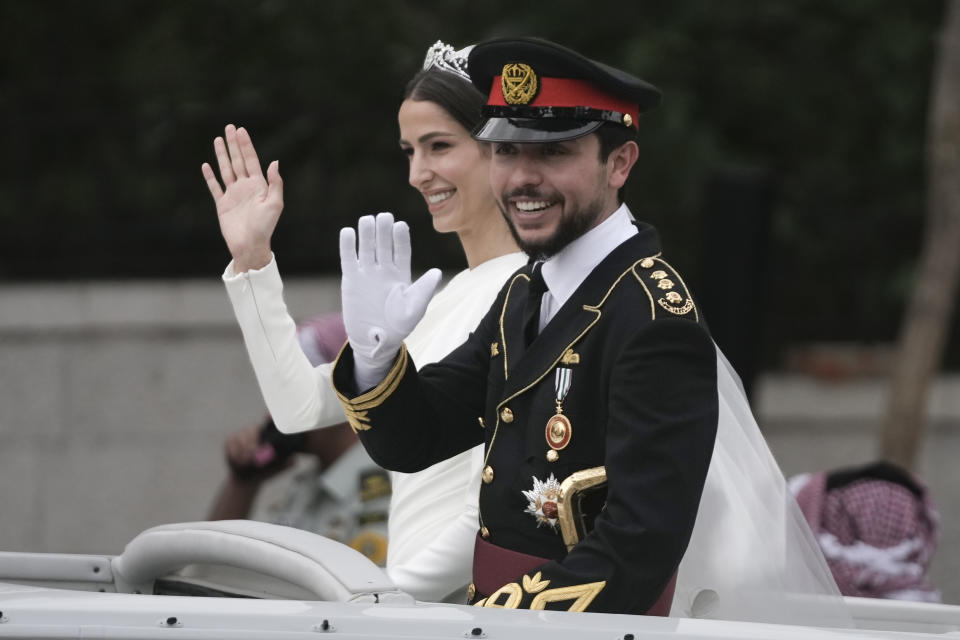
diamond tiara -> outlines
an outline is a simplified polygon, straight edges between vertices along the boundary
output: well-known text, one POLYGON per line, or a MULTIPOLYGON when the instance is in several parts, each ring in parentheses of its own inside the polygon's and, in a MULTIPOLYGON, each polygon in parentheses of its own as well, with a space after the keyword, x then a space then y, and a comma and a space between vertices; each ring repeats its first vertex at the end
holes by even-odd
POLYGON ((434 68, 456 74, 468 82, 471 82, 467 67, 468 55, 473 45, 455 51, 453 47, 439 40, 427 50, 422 69, 425 71, 434 68))

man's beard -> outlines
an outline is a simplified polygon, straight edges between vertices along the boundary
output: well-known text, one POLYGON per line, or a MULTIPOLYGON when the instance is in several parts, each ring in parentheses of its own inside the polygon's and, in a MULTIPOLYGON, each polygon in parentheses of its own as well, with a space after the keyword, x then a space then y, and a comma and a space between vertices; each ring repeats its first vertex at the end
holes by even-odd
MULTIPOLYGON (((598 197, 579 210, 563 211, 555 231, 551 236, 539 240, 531 241, 522 239, 515 225, 498 198, 497 203, 515 241, 521 250, 534 260, 546 260, 554 256, 575 240, 583 235, 593 227, 603 212, 603 206, 602 199, 598 197)), ((533 190, 518 190, 507 197, 526 196, 536 198, 541 196, 533 190)), ((558 203, 562 206, 566 203, 562 200, 558 203)))

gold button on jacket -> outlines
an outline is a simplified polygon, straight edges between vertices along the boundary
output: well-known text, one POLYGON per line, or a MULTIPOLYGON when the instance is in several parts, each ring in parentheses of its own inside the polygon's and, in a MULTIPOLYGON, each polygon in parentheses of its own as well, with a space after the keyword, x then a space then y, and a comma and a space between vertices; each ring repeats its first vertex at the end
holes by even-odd
POLYGON ((492 482, 494 478, 494 471, 491 466, 487 465, 483 470, 482 475, 482 479, 485 484, 488 484, 492 482))
POLYGON ((501 411, 500 415, 503 422, 507 423, 511 423, 514 419, 514 415, 512 411, 509 407, 504 407, 501 411))

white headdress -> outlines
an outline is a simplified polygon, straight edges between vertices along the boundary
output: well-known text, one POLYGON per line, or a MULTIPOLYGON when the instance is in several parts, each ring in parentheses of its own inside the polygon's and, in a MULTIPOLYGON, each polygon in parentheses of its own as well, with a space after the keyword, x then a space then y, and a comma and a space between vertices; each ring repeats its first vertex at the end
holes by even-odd
POLYGON ((456 74, 468 82, 471 81, 468 71, 468 56, 474 44, 459 50, 454 50, 452 46, 439 40, 427 50, 422 69, 427 70, 434 68, 456 74))

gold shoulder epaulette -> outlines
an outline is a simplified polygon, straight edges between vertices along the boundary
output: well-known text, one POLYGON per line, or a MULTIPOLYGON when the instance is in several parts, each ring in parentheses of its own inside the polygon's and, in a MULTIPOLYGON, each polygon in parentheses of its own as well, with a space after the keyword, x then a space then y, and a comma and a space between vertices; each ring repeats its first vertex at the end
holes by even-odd
POLYGON ((695 304, 683 279, 675 269, 659 256, 651 256, 638 261, 635 266, 634 273, 650 298, 653 308, 653 317, 687 316, 699 322, 699 315, 695 304))

